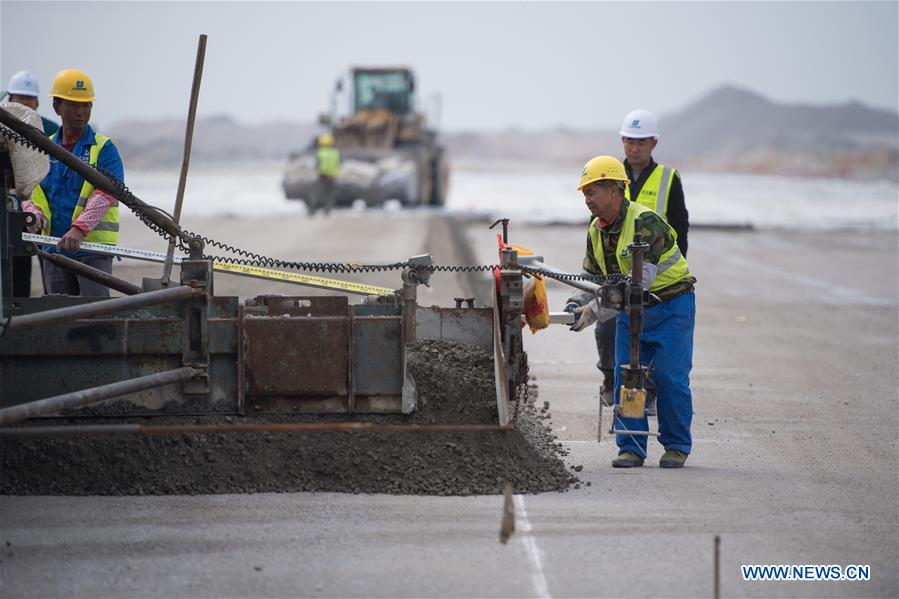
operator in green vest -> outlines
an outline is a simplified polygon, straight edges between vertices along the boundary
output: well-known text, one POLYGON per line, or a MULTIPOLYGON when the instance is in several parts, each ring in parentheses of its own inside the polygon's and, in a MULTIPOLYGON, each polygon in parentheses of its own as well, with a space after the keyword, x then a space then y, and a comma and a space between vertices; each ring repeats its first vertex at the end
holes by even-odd
MULTIPOLYGON (((653 210, 664 218, 676 233, 678 247, 682 255, 686 258, 689 217, 685 204, 683 188, 678 171, 668 166, 657 164, 652 157, 652 152, 657 145, 659 136, 657 119, 651 112, 637 108, 626 115, 619 131, 626 156, 624 164, 630 182, 625 190, 625 197, 653 210)), ((604 379, 600 395, 607 406, 612 404, 611 390, 614 366, 615 324, 613 320, 597 325, 595 332, 598 354, 598 367, 603 373, 604 379)), ((655 413, 654 398, 654 389, 650 381, 649 395, 651 415, 655 413)))
MULTIPOLYGON (((23 204, 24 208, 34 213, 38 221, 33 229, 43 234, 61 238, 56 246, 47 251, 61 253, 92 267, 111 274, 113 257, 82 251, 81 242, 117 245, 119 235, 119 205, 115 197, 95 188, 74 171, 51 157, 49 174, 33 192, 31 202, 23 204)), ((101 169, 110 177, 124 184, 124 167, 116 146, 110 139, 94 131, 89 124, 95 94, 91 78, 83 71, 76 69, 66 69, 57 74, 50 87, 54 110, 62 121, 61 128, 49 138, 85 162, 101 169)), ((47 293, 99 297, 109 297, 109 288, 74 274, 47 261, 41 260, 42 275, 47 293)))
MULTIPOLYGON (((659 440, 666 450, 659 463, 662 468, 680 468, 691 451, 692 398, 689 383, 692 360, 695 313, 694 278, 677 244, 674 229, 655 212, 625 197, 625 190, 630 181, 623 164, 612 156, 597 156, 584 166, 578 187, 593 218, 588 230, 586 255, 583 262, 583 270, 590 274, 630 273, 631 259, 628 248, 637 232, 649 247, 644 259, 643 286, 662 300, 656 305, 645 308, 640 339, 641 362, 645 365, 653 364, 657 395, 659 440)), ((577 319, 571 330, 580 332, 598 320, 615 321, 616 312, 599 307, 599 300, 588 293, 581 292, 571 298, 565 309, 574 313, 577 319)), ((611 464, 617 468, 642 466, 647 454, 647 437, 636 434, 619 434, 616 438, 620 454, 611 464)), ((618 398, 621 381, 620 366, 629 362, 630 350, 629 317, 625 312, 617 315, 613 397, 618 398)), ((648 430, 647 417, 637 419, 616 417, 616 428, 639 432, 648 430)))
POLYGON ((333 208, 336 200, 336 179, 340 171, 340 156, 339 151, 335 146, 334 137, 330 134, 326 133, 319 136, 316 156, 317 182, 313 191, 312 205, 310 207, 310 214, 314 214, 315 210, 322 209, 327 216, 333 208))

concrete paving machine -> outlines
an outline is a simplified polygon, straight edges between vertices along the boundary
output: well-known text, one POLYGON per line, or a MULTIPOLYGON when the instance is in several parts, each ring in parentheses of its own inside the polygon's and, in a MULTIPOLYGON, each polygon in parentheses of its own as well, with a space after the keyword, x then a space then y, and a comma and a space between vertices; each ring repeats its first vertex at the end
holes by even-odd
MULTIPOLYGON (((57 244, 57 238, 23 233, 34 217, 18 209, 13 195, 6 192, 0 206, 0 276, 3 293, 0 316, 0 437, 60 435, 358 431, 367 432, 513 431, 517 410, 527 399, 527 364, 522 341, 525 276, 543 275, 595 293, 608 308, 631 311, 633 339, 637 339, 641 309, 651 298, 631 276, 586 277, 558 271, 546 265, 539 256, 520 256, 517 247, 509 245, 506 221, 497 265, 436 265, 428 254, 388 264, 356 264, 287 261, 263 256, 183 229, 162 211, 142 201, 131 192, 0 107, 0 137, 50 155, 134 212, 140 221, 179 247, 180 282, 146 279, 139 286, 40 248, 57 244), (496 405, 493 422, 409 422, 421 405, 414 378, 406 370, 410 345, 428 339, 459 342, 482 349, 492 357, 496 405), (125 295, 109 299, 65 296, 10 297, 12 257, 35 254, 125 295), (491 305, 418 306, 418 285, 429 285, 433 274, 458 271, 491 273, 491 305), (217 274, 252 276, 331 290, 341 295, 258 296, 245 302, 213 294, 217 274), (394 271, 399 274, 397 288, 383 288, 301 272, 351 273, 394 271), (364 295, 363 302, 351 305, 345 294, 364 295), (230 257, 208 255, 212 247, 232 253, 230 257)), ((626 373, 621 407, 639 411, 644 370, 636 357, 626 373)), ((166 254, 102 244, 83 243, 83 250, 164 263, 166 254)), ((14 173, 0 152, 0 182, 7 191, 14 173)), ((548 322, 572 324, 570 313, 548 314, 548 322)))
MULTIPOLYGON (((522 271, 514 266, 514 252, 506 252, 503 264, 478 267, 484 271, 495 271, 499 282, 493 306, 419 307, 416 302, 417 286, 429 283, 432 273, 457 268, 435 265, 428 254, 389 264, 289 263, 227 246, 238 257, 224 258, 206 255, 207 248, 224 248, 228 245, 185 231, 165 213, 145 203, 104 174, 83 162, 0 108, 0 132, 6 140, 29 146, 62 162, 98 188, 115 196, 147 225, 188 254, 174 257, 181 269, 180 283, 136 285, 40 248, 56 244, 56 238, 22 233, 34 216, 19 210, 9 193, 0 205, 2 290, 3 296, 0 330, 0 426, 61 414, 90 416, 324 414, 347 414, 346 423, 331 423, 335 430, 371 430, 373 425, 358 419, 361 414, 412 414, 417 408, 416 387, 406 370, 406 347, 420 339, 453 340, 481 347, 496 359, 497 419, 491 426, 459 426, 459 430, 510 427, 509 404, 520 388, 522 271), (31 298, 11 297, 11 257, 35 254, 125 294, 112 299, 54 296, 31 298), (340 292, 340 296, 261 296, 241 304, 239 298, 214 295, 214 277, 219 273, 261 277, 340 292), (399 274, 395 290, 289 271, 293 270, 355 273, 394 270, 399 274), (365 295, 362 303, 350 304, 345 294, 365 295)), ((81 249, 129 258, 163 262, 165 254, 86 242, 81 249)), ((0 159, 3 189, 9 189, 13 169, 0 159)), ((294 423, 294 430, 314 430, 312 424, 294 423)), ((1 428, 3 434, 22 434, 24 429, 1 428)), ((408 430, 420 430, 428 425, 408 425, 408 430)), ((403 430, 400 420, 390 430, 403 430)), ((41 428, 27 427, 30 435, 41 428)))
MULTIPOLYGON (((443 147, 438 143, 436 130, 415 107, 415 76, 409 68, 359 67, 351 70, 351 115, 338 119, 336 112, 337 98, 343 91, 342 80, 337 82, 331 104, 331 113, 320 116, 320 123, 329 127, 341 156, 341 168, 336 180, 336 206, 347 206, 360 198, 370 205, 380 205, 393 198, 406 206, 425 205, 440 206, 444 204, 448 188, 449 164, 443 147)), ((317 139, 313 139, 307 148, 290 156, 283 181, 286 198, 308 200, 316 193, 317 173, 317 139)))

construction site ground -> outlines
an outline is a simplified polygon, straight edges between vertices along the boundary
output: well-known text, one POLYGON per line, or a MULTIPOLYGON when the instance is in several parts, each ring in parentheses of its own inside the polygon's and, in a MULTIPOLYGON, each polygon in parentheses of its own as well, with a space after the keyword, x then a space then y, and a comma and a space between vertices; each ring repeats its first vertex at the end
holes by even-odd
MULTIPOLYGON (((582 482, 579 489, 516 497, 516 532, 505 546, 498 542, 502 503, 501 496, 438 497, 320 493, 118 497, 0 497, 0 594, 5 597, 411 596, 712 596, 714 535, 720 535, 721 596, 899 596, 897 497, 897 233, 830 235, 822 233, 695 230, 690 233, 689 262, 699 281, 692 390, 694 395, 694 451, 683 470, 659 470, 660 447, 653 441, 645 468, 613 471, 608 462, 618 453, 608 434, 596 443, 598 374, 592 330, 577 335, 561 325, 524 339, 541 401, 549 402, 553 428, 570 451, 566 459, 582 482), (747 582, 740 577, 742 564, 870 564, 870 582, 747 582)), ((393 260, 428 251, 441 263, 495 262, 495 236, 483 223, 459 224, 441 215, 423 212, 372 215, 340 212, 328 219, 210 219, 186 223, 189 228, 275 256, 335 260, 393 260)), ((510 241, 532 247, 551 264, 577 271, 584 249, 585 230, 577 227, 527 227, 512 223, 510 241)), ((451 304, 454 297, 482 294, 477 282, 459 275, 437 274, 419 304, 451 304)), ((220 275, 214 283, 218 295, 305 294, 300 288, 220 275)), ((123 244, 159 250, 158 239, 128 220, 123 244)), ((116 263, 115 273, 131 280, 160 273, 156 265, 116 263)), ((562 307, 568 288, 549 285, 553 309, 562 307)), ((397 272, 364 278, 376 284, 399 285, 397 272)))

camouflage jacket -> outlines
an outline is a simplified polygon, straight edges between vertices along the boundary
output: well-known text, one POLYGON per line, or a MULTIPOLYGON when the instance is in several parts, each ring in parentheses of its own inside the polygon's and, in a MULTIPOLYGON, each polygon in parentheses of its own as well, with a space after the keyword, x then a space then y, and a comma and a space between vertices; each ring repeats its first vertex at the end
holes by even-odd
MULTIPOLYGON (((635 218, 635 234, 641 235, 643 241, 650 245, 645 257, 646 262, 658 264, 662 255, 675 244, 675 236, 671 227, 658 214, 648 211, 635 218)), ((623 198, 618 218, 609 226, 600 230, 606 269, 606 273, 621 273, 616 256, 619 237, 624 219, 631 202, 623 198)), ((695 277, 685 281, 681 281, 658 291, 657 294, 663 301, 694 290, 695 277)), ((586 253, 583 263, 583 269, 590 274, 602 274, 602 270, 596 260, 592 241, 588 232, 587 239, 586 253)))

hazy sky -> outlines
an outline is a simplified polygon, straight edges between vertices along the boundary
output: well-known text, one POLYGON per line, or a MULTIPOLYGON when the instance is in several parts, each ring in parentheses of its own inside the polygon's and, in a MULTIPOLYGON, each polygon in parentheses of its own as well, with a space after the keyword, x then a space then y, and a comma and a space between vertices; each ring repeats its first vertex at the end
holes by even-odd
MULTIPOLYGON (((199 33, 209 34, 199 115, 227 114, 250 124, 273 119, 311 122, 326 107, 335 79, 353 65, 410 65, 418 72, 419 102, 426 107, 436 91, 442 95, 442 126, 450 130, 555 127, 616 128, 628 110, 639 106, 665 115, 727 82, 753 90, 779 102, 839 103, 854 99, 879 108, 897 108, 897 2, 721 2, 455 3, 169 2, 1 2, 0 7, 0 84, 4 88, 13 72, 27 68, 37 75, 45 95, 57 70, 80 67, 93 77, 97 93, 93 120, 109 124, 127 118, 185 117, 199 33)), ((44 94, 40 111, 51 117, 53 108, 44 94)))

